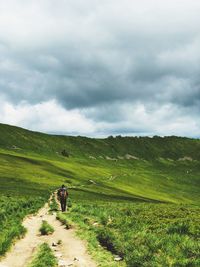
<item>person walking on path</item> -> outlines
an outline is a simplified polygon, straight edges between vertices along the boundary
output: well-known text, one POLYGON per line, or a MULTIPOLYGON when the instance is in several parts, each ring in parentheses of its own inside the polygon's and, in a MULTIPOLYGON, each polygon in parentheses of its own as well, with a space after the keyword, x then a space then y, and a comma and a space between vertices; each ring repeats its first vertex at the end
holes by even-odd
POLYGON ((66 210, 67 200, 68 196, 68 192, 66 187, 64 186, 66 185, 62 185, 60 189, 58 191, 58 196, 60 203, 62 212, 65 212, 66 210))

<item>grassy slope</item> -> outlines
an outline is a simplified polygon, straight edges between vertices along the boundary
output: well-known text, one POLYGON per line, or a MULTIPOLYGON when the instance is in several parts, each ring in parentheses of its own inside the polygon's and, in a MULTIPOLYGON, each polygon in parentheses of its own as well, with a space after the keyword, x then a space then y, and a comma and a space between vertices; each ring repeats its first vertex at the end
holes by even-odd
POLYGON ((98 260, 101 267, 116 266, 116 263, 112 264, 108 261, 99 259, 99 243, 113 253, 119 255, 125 260, 121 263, 125 262, 127 267, 171 266, 175 267, 182 266, 186 267, 190 266, 196 267, 200 266, 200 242, 199 244, 200 232, 199 222, 200 218, 200 207, 188 205, 144 203, 103 203, 98 205, 88 202, 74 205, 68 214, 62 214, 63 219, 67 224, 71 220, 79 224, 81 230, 79 232, 81 236, 89 241, 91 252, 98 260))
MULTIPOLYGON (((200 141, 191 139, 174 137, 158 138, 123 138, 93 139, 81 137, 50 136, 45 134, 32 132, 19 128, 0 124, 0 200, 4 201, 0 210, 0 225, 4 227, 0 237, 0 254, 5 253, 13 238, 20 236, 24 230, 20 224, 22 218, 27 214, 40 207, 48 195, 50 191, 64 183, 70 187, 70 195, 73 205, 70 215, 82 228, 84 238, 87 231, 90 237, 93 232, 93 241, 89 238, 90 246, 93 247, 92 243, 96 244, 92 250, 98 250, 98 244, 94 240, 102 238, 119 254, 124 247, 123 255, 127 266, 145 266, 161 266, 198 266, 198 251, 197 242, 199 227, 195 221, 197 217, 193 216, 193 205, 184 208, 178 205, 159 205, 155 203, 166 202, 196 204, 200 203, 199 189, 200 181, 200 141), (16 204, 17 210, 21 209, 17 223, 13 220, 15 211, 12 203, 16 204), (133 155, 140 159, 119 159, 118 156, 124 157, 127 153, 133 155), (24 210, 24 204, 35 200, 40 200, 24 210), (70 154, 69 158, 61 156, 61 152, 65 148, 70 154), (10 218, 5 210, 8 201, 11 207, 10 218), (100 227, 98 232, 91 224, 97 221, 100 227), (5 219, 8 225, 13 224, 13 229, 3 226, 5 219), (194 160, 178 160, 186 156, 194 160), (147 205, 141 202, 156 202, 147 205), (106 157, 114 158, 118 160, 105 159, 106 157), (187 217, 187 224, 182 225, 187 217), (184 251, 189 251, 187 256, 184 251), (44 199, 38 199, 42 195, 44 199), (137 243, 137 249, 133 245, 137 243)), ((105 260, 101 266, 112 266, 105 260)))
POLYGON ((20 189, 16 185, 15 194, 19 190, 27 193, 31 192, 35 189, 35 194, 41 195, 43 190, 45 191, 56 187, 63 183, 67 183, 71 188, 72 196, 89 199, 97 199, 161 201, 192 203, 198 203, 200 199, 199 195, 200 175, 200 163, 199 161, 200 141, 191 139, 172 137, 161 138, 157 137, 153 138, 123 138, 93 139, 81 137, 73 137, 53 136, 29 131, 16 127, 0 124, 0 175, 1 185, 0 192, 7 192, 12 191, 15 184, 21 184, 20 189), (139 160, 129 159, 108 160, 104 157, 116 158, 127 154, 129 154, 139 157, 139 160), (70 152, 71 156, 67 159, 59 154, 64 149, 70 152), (178 160, 186 156, 191 157, 196 160, 191 161, 187 160, 178 160), (103 159, 98 157, 103 155, 103 159))
POLYGON ((62 149, 66 149, 68 151, 75 157, 82 157, 80 158, 91 156, 108 156, 113 157, 122 156, 129 153, 140 158, 151 160, 161 157, 166 158, 178 159, 185 156, 191 157, 194 159, 200 159, 200 140, 184 138, 182 137, 156 137, 152 138, 146 137, 118 137, 114 138, 110 137, 105 139, 94 139, 85 137, 57 136, 49 135, 30 131, 17 127, 1 124, 0 125, 0 148, 10 149, 21 150, 24 152, 32 152, 55 157, 56 152, 60 153, 62 149))

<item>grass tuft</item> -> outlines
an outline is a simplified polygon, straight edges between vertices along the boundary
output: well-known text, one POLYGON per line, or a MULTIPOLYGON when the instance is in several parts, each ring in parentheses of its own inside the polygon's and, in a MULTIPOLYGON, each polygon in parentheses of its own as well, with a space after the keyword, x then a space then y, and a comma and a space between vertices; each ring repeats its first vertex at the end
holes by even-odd
POLYGON ((57 219, 58 220, 64 225, 66 226, 66 229, 71 229, 72 227, 72 225, 68 218, 67 219, 66 214, 59 212, 58 212, 56 217, 57 219))
POLYGON ((52 214, 53 212, 57 212, 58 210, 58 205, 56 201, 55 196, 53 195, 51 200, 49 204, 49 213, 52 214))
POLYGON ((48 235, 53 233, 54 231, 54 229, 47 221, 43 220, 42 224, 39 230, 42 236, 43 235, 48 235))
POLYGON ((38 251, 35 257, 32 262, 28 267, 54 267, 58 266, 57 260, 52 251, 48 245, 48 244, 45 243, 40 246, 38 251))

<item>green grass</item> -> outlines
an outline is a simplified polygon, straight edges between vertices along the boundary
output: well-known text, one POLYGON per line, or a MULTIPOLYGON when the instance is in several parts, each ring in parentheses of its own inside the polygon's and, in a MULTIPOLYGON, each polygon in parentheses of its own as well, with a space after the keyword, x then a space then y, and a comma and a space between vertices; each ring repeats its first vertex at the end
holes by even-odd
MULTIPOLYGON (((21 224, 24 216, 39 209, 49 197, 52 192, 63 184, 67 185, 72 206, 69 218, 64 214, 59 214, 59 219, 71 227, 72 220, 78 223, 84 231, 81 235, 89 241, 90 250, 104 267, 111 266, 141 266, 183 266, 197 266, 198 260, 196 255, 198 251, 197 240, 199 236, 196 213, 199 214, 200 194, 200 140, 177 137, 145 137, 141 138, 133 137, 111 137, 104 139, 95 139, 83 137, 55 136, 29 131, 16 127, 0 124, 0 248, 0 255, 5 253, 13 240, 24 234, 25 230, 21 224), (99 246, 99 242, 113 252, 123 256, 124 261, 120 263, 113 262, 113 256, 99 246), (64 149, 69 153, 69 157, 65 157, 61 154, 64 149), (127 159, 127 154, 137 157, 137 159, 127 159), (90 222, 97 222, 100 226, 95 228, 90 222), (110 215, 112 221, 107 224, 110 215)), ((50 208, 51 212, 56 211, 56 206, 53 200, 50 208)))
POLYGON ((112 162, 105 160, 97 160, 93 161, 84 159, 80 160, 76 158, 64 159, 44 159, 42 155, 34 156, 25 156, 21 154, 7 151, 1 151, 0 156, 0 176, 1 184, 0 193, 6 194, 25 195, 42 195, 59 186, 63 183, 67 184, 70 190, 70 196, 73 198, 79 197, 88 198, 88 197, 102 199, 107 199, 113 201, 125 200, 126 201, 154 201, 184 203, 200 203, 199 189, 200 181, 199 177, 200 169, 200 161, 171 161, 166 159, 150 161, 134 160, 122 160, 118 162, 112 162), (21 183, 20 187, 15 185, 21 183))
POLYGON ((68 229, 72 228, 72 224, 70 220, 67 218, 66 214, 62 212, 58 212, 56 217, 62 224, 66 226, 66 229, 68 229))
MULTIPOLYGON (((79 233, 84 238, 88 239, 90 249, 93 255, 99 260, 98 249, 97 245, 98 243, 114 254, 120 255, 124 259, 124 263, 129 267, 162 266, 200 266, 200 227, 199 223, 200 219, 200 208, 195 206, 167 204, 150 204, 140 203, 134 204, 106 203, 97 205, 84 203, 86 204, 78 204, 67 214, 63 214, 67 219, 79 224, 80 229, 79 233)), ((112 262, 108 263, 106 259, 98 266, 112 266, 112 262)))
POLYGON ((49 202, 49 213, 52 214, 54 213, 52 212, 57 212, 58 210, 58 203, 56 201, 55 196, 54 194, 49 202))
POLYGON ((39 230, 41 234, 42 235, 49 235, 53 233, 54 232, 54 228, 45 220, 44 221, 43 219, 42 224, 39 230))
POLYGON ((36 255, 32 262, 28 267, 54 267, 58 266, 56 257, 54 255, 52 251, 48 245, 48 244, 45 243, 40 246, 36 255))

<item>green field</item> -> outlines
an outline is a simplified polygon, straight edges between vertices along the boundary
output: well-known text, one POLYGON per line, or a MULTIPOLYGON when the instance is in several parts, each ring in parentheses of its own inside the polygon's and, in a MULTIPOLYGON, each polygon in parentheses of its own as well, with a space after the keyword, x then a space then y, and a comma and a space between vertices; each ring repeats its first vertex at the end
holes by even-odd
POLYGON ((72 205, 70 216, 73 220, 95 234, 98 242, 108 242, 107 248, 114 253, 121 254, 127 266, 199 266, 198 257, 199 248, 197 244, 199 236, 198 218, 200 198, 200 140, 177 137, 119 137, 110 137, 106 139, 94 139, 83 137, 76 137, 54 136, 29 131, 16 127, 0 124, 0 196, 1 200, 0 211, 0 255, 4 254, 13 239, 20 236, 25 231, 21 228, 21 222, 24 216, 37 210, 47 200, 50 193, 63 183, 68 186, 72 205), (19 211, 15 225, 7 228, 3 223, 12 224, 14 211, 19 211), (100 225, 99 229, 90 226, 90 220, 97 221, 100 225), (112 223, 107 226, 109 215, 112 223), (106 231, 101 231, 103 225, 106 231), (95 206, 89 206, 95 203, 95 206))

